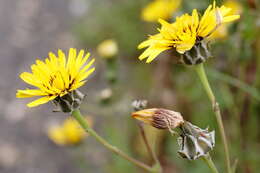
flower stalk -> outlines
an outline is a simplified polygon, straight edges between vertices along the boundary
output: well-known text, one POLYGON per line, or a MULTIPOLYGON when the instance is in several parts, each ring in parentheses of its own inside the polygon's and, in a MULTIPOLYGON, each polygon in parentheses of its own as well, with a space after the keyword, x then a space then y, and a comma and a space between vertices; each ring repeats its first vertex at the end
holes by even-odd
POLYGON ((227 171, 228 173, 232 173, 230 162, 230 157, 227 140, 225 131, 222 118, 221 115, 219 105, 215 98, 215 96, 211 88, 206 75, 204 68, 203 63, 196 65, 195 68, 196 71, 206 92, 212 104, 212 107, 216 117, 217 121, 217 122, 221 136, 224 147, 225 156, 227 171))
POLYGON ((157 173, 157 172, 154 168, 147 165, 127 155, 127 154, 120 150, 116 147, 110 144, 103 138, 96 133, 88 124, 86 120, 81 114, 79 110, 80 109, 77 109, 73 111, 71 115, 75 118, 83 129, 92 136, 99 142, 108 149, 115 153, 116 154, 120 156, 126 160, 143 169, 149 172, 152 172, 157 173))
POLYGON ((147 138, 143 125, 144 124, 138 123, 139 129, 140 127, 140 132, 146 147, 148 152, 152 157, 155 163, 153 167, 156 171, 156 172, 161 173, 162 171, 162 167, 158 158, 156 155, 155 151, 152 149, 147 139, 147 138))
POLYGON ((212 173, 219 173, 216 167, 209 154, 206 156, 201 157, 202 160, 207 164, 210 169, 212 173))

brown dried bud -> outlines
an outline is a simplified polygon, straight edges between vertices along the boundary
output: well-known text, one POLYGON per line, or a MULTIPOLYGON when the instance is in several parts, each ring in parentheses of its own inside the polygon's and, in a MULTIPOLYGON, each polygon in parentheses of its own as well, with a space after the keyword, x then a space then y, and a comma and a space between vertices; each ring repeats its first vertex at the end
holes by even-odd
POLYGON ((139 120, 156 128, 161 129, 168 129, 170 130, 175 128, 179 126, 184 123, 184 122, 183 118, 179 112, 177 112, 170 110, 159 108, 152 108, 150 109, 146 109, 142 110, 132 113, 132 117, 139 120))

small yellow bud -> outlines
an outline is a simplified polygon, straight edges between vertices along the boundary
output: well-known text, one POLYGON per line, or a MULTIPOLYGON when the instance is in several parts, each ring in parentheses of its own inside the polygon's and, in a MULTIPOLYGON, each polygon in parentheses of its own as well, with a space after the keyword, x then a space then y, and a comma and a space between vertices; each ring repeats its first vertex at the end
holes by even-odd
POLYGON ((159 129, 173 129, 179 126, 184 123, 184 122, 183 118, 179 112, 177 112, 170 110, 159 108, 152 108, 150 109, 146 109, 142 110, 132 113, 132 117, 143 122, 152 126, 159 129))
POLYGON ((113 94, 112 90, 110 88, 106 88, 104 89, 100 92, 100 96, 101 100, 107 100, 111 98, 113 94))
POLYGON ((97 48, 97 51, 99 55, 105 58, 111 58, 117 54, 118 52, 118 47, 116 41, 112 39, 107 39, 109 40, 106 40, 100 43, 97 48))

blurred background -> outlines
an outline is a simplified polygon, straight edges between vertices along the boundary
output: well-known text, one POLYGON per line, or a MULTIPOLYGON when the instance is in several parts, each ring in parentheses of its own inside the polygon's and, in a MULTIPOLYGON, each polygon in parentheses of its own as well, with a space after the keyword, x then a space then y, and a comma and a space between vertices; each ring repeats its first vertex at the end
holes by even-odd
MULTIPOLYGON (((61 113, 52 113, 53 107, 51 103, 34 108, 27 108, 26 104, 30 100, 15 98, 16 89, 29 87, 18 78, 21 72, 30 71, 30 65, 38 58, 42 59, 48 56, 48 52, 52 51, 56 53, 59 48, 67 52, 70 47, 91 51, 91 56, 96 58, 96 70, 81 91, 87 95, 81 109, 84 115, 91 117, 92 126, 106 139, 134 157, 151 165, 152 161, 148 154, 141 139, 136 121, 130 116, 133 111, 131 104, 134 99, 147 99, 150 107, 161 107, 181 112, 184 118, 203 128, 207 127, 218 132, 215 118, 209 101, 192 67, 186 67, 180 64, 177 57, 171 51, 163 53, 151 64, 139 61, 138 57, 142 51, 137 50, 137 45, 151 34, 157 33, 157 28, 161 26, 156 21, 160 17, 173 22, 175 17, 184 13, 190 13, 195 8, 203 12, 212 1, 206 0, 191 1, 187 0, 175 0, 173 4, 160 7, 150 4, 160 0, 0 0, 0 115, 0 173, 81 173, 86 172, 101 173, 144 172, 104 148, 91 137, 80 137, 77 141, 60 143, 48 135, 51 127, 56 126, 61 126, 68 115, 61 113)), ((217 0, 217 5, 226 4, 235 9, 234 13, 240 13, 241 17, 239 21, 220 27, 210 39, 213 57, 206 62, 206 69, 209 79, 220 105, 231 150, 232 162, 238 161, 237 173, 258 173, 260 168, 260 88, 260 25, 259 0, 249 0, 223 1, 217 0)), ((176 138, 165 131, 161 131, 145 126, 149 140, 155 149, 164 168, 165 173, 210 172, 201 160, 192 161, 184 160, 177 154, 178 146, 176 138)), ((213 158, 220 170, 224 171, 224 155, 219 136, 217 132, 215 149, 212 153, 213 158)))

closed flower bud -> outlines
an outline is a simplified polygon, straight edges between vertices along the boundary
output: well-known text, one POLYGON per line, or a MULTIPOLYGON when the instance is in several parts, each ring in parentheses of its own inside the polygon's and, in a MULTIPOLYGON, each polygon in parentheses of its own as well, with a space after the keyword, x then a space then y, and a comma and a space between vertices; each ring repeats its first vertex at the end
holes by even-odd
POLYGON ((136 112, 137 111, 138 111, 146 108, 148 103, 148 101, 146 100, 135 100, 132 102, 132 106, 136 112))
POLYGON ((112 39, 109 39, 104 41, 98 45, 97 50, 99 55, 105 58, 113 58, 118 52, 118 48, 117 43, 116 41, 112 39))
POLYGON ((107 88, 103 89, 100 93, 99 97, 100 101, 100 103, 105 105, 109 103, 110 103, 111 100, 113 95, 113 92, 111 88, 107 88))
POLYGON ((158 129, 168 129, 170 130, 175 128, 179 126, 184 123, 184 122, 183 118, 179 112, 177 112, 170 110, 158 108, 152 108, 150 109, 146 109, 142 110, 132 113, 132 117, 143 122, 152 126, 158 129))
POLYGON ((215 133, 214 131, 210 132, 206 129, 202 129, 188 122, 186 122, 181 126, 182 132, 181 137, 178 138, 178 142, 181 148, 178 152, 183 158, 186 158, 190 160, 194 160, 202 156, 206 156, 209 151, 212 150, 215 144, 215 133))

